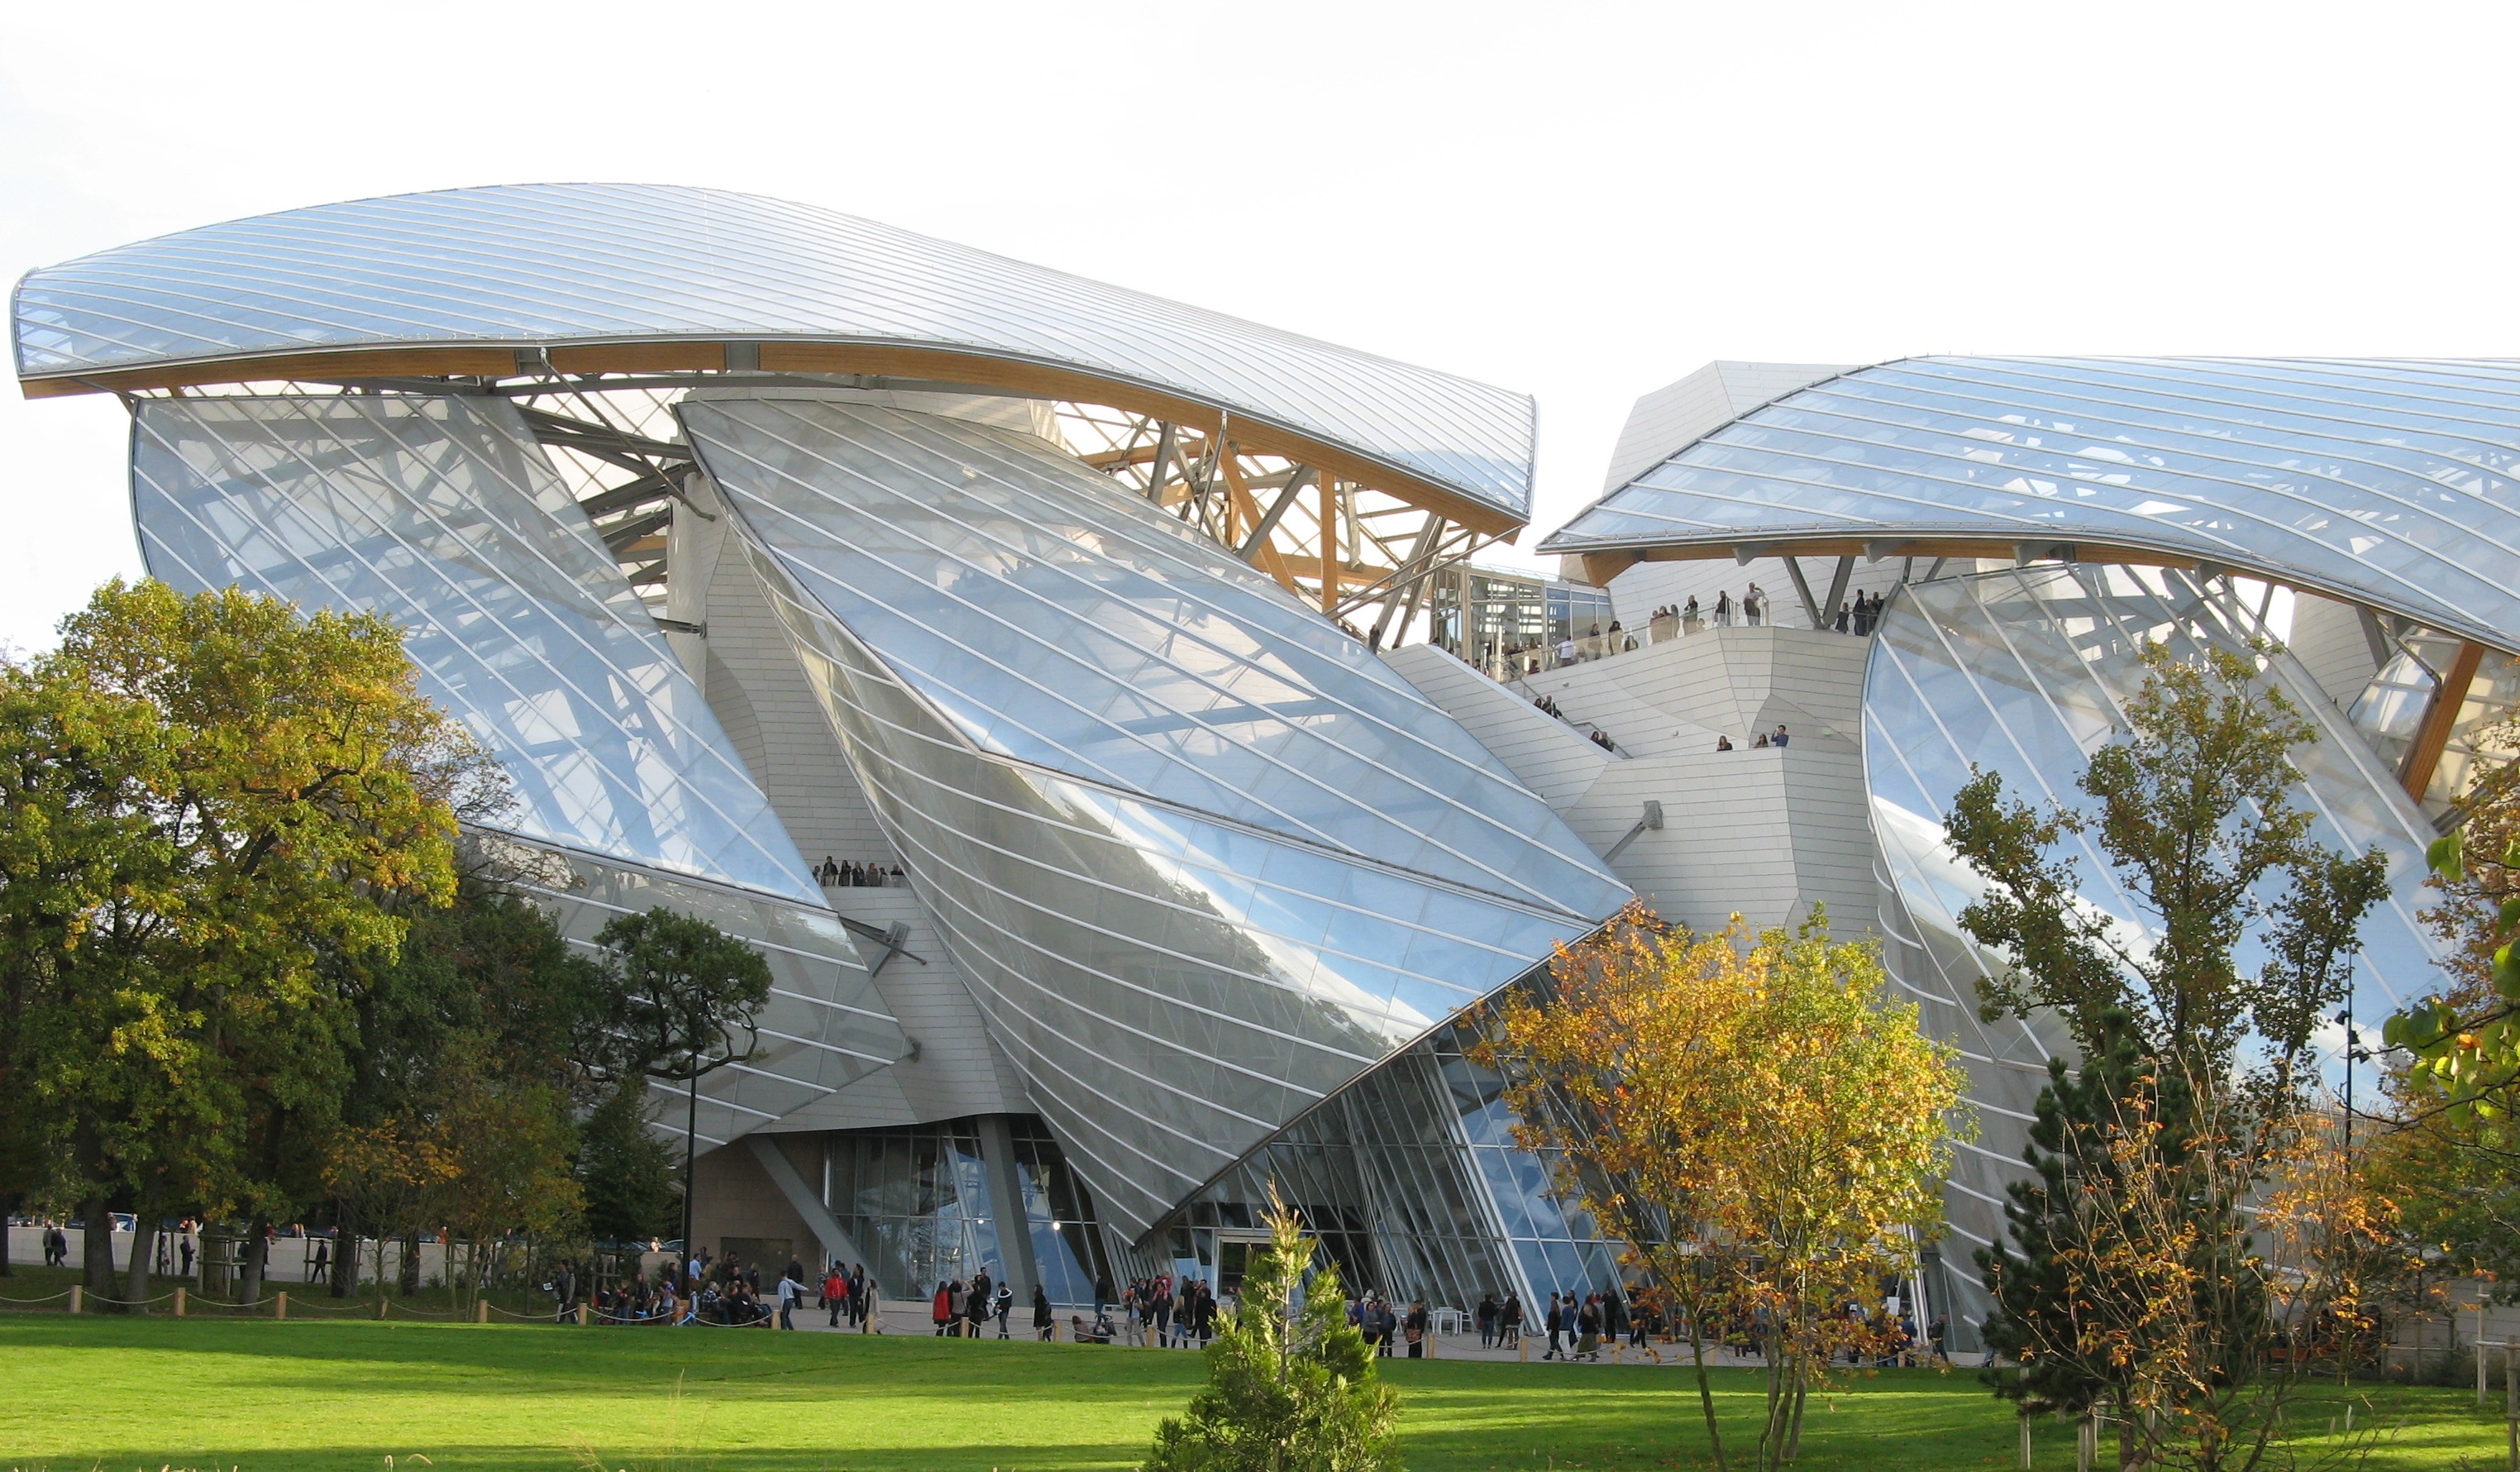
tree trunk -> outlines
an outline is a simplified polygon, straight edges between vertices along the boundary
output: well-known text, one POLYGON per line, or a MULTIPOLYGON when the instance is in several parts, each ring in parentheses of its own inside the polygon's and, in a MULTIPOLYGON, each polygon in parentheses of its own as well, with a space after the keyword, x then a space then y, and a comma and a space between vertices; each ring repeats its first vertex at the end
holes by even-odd
POLYGON ((402 1255, 398 1272, 398 1294, 407 1298, 418 1294, 421 1286, 422 1268, 422 1234, 415 1229, 406 1233, 402 1242, 402 1255))
POLYGON ((1729 1472, 1721 1440, 1719 1425, 1704 1358, 1704 1335, 1699 1314, 1691 1313, 1689 1317, 1690 1341, 1694 1358, 1695 1374, 1704 1418, 1709 1435, 1714 1464, 1718 1472, 1729 1472))
POLYGON ((23 1198, 21 1192, 0 1193, 0 1279, 14 1275, 6 1233, 8 1229, 6 1224, 17 1213, 23 1198))
POLYGON ((238 1301, 248 1309, 258 1305, 265 1279, 269 1248, 269 1219, 257 1215, 250 1220, 240 1270, 238 1301))
POLYGON ((146 1313, 158 1226, 157 1218, 162 1207, 162 1176, 154 1177, 135 1205, 135 1226, 126 1269, 124 1299, 134 1313, 146 1313))
POLYGON ((100 1193, 82 1203, 83 1237, 82 1252, 85 1292, 103 1308, 111 1309, 116 1288, 112 1251, 112 1221, 107 1197, 100 1193))

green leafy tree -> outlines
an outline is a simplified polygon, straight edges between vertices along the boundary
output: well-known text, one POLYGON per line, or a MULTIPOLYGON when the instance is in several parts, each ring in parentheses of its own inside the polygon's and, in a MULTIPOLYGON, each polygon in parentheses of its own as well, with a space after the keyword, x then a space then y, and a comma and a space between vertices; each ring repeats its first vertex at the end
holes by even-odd
MULTIPOLYGON (((439 1140, 441 1121, 456 1104, 485 1086, 458 1073, 493 1081, 513 1100, 531 1100, 550 1117, 532 1121, 529 1135, 574 1134, 576 1119, 613 1096, 622 1043, 611 1028, 619 1006, 616 980, 603 965, 572 948, 550 914, 516 892, 517 883, 553 877, 526 869, 536 860, 501 845, 470 845, 453 904, 412 910, 407 941, 392 957, 344 958, 342 990, 354 1000, 358 1019, 340 1135, 324 1143, 324 1178, 347 1183, 332 1195, 334 1221, 348 1241, 365 1232, 407 1235, 451 1224, 441 1212, 444 1195, 408 1190, 380 1161, 373 1143, 380 1138, 439 1140), (391 1222, 370 1216, 371 1209, 391 1209, 391 1222)), ((465 1152, 448 1144, 442 1151, 450 1180, 465 1169, 465 1152)), ((350 1273, 335 1277, 336 1296, 354 1292, 350 1273)), ((543 1220, 546 1214, 523 1211, 517 1221, 543 1220)))
POLYGON ((575 1173, 584 1194, 586 1228, 598 1241, 633 1241, 662 1237, 675 1231, 681 1219, 681 1196, 672 1154, 647 1126, 646 1109, 649 1095, 644 1081, 634 1079, 621 1081, 583 1122, 575 1173))
POLYGON ((2451 947, 2445 988, 2386 1022, 2382 1039, 2404 1058, 2397 1081, 2410 1121, 2436 1123, 2443 1140, 2462 1140, 2472 1149, 2520 1157, 2520 762, 2500 768, 2465 802, 2462 826, 2433 843, 2428 854, 2434 884, 2443 897, 2426 919, 2451 947))
MULTIPOLYGON (((611 1033, 621 1040, 617 1060, 622 1077, 642 1076, 685 1084, 689 1115, 696 1117, 698 1080, 719 1069, 750 1059, 758 1045, 757 1015, 771 989, 769 966, 758 951, 706 921, 658 906, 641 914, 620 916, 599 930, 596 942, 609 952, 616 989, 611 1033)), ((682 1235, 689 1249, 697 1131, 695 1119, 687 1117, 682 1235)))
MULTIPOLYGON (((2029 1159, 2039 1177, 2013 1196, 2011 1233, 2020 1252, 1989 1257, 2002 1310, 1993 1333, 2021 1368, 1998 1379, 1998 1392, 2073 1407, 2115 1397, 2139 1435, 2123 1449, 2128 1457, 2218 1468, 2255 1464, 2276 1431, 2285 1395, 2309 1357, 2289 1355, 2270 1368, 2272 1277, 2243 1231, 2238 1207, 2291 1146, 2311 1086, 2304 1071, 2317 1026, 2343 998, 2362 918, 2388 895, 2383 853, 2342 856, 2311 839, 2311 816, 2291 803, 2294 748, 2318 738, 2316 728, 2241 655, 2217 650, 2187 661, 2155 644, 2142 651, 2148 677, 2125 709, 2130 732, 2095 752, 2078 784, 2097 811, 2012 802, 1996 773, 1975 773, 1945 819, 1952 848, 1987 882, 1983 896, 1960 913, 1962 929, 2011 963, 2004 976, 1979 982, 1987 1019, 2052 1007, 2074 1032, 2087 1077, 2070 1086, 2060 1072, 2044 1094, 2029 1159), (2141 914, 2133 929, 2084 900, 2085 879, 2061 846, 2088 835, 2141 914), (2264 957, 2253 972, 2239 958, 2251 947, 2264 957)), ((2318 1322, 2326 1307, 2300 1298, 2301 1321, 2318 1322)), ((2312 1295, 2345 1290, 2326 1280, 2312 1295)))
MULTIPOLYGON (((30 982, 14 1023, 19 1100, 46 1116, 63 1143, 58 1166, 99 1229, 111 1198, 126 1193, 140 1218, 124 1298, 144 1299, 157 1220, 172 1200, 240 1208, 261 1227, 274 1193, 268 1140, 338 1096, 352 1015, 321 965, 326 954, 391 954, 407 929, 391 898, 441 905, 453 893, 456 805, 487 770, 466 734, 419 693, 398 630, 381 619, 313 614, 233 589, 186 597, 161 584, 114 582, 65 622, 55 651, 1 674, 14 699, 102 736, 83 747, 85 807, 66 824, 61 802, 1 813, 0 851, 41 853, 46 841, 23 830, 47 822, 56 841, 82 832, 98 840, 105 884, 32 866, 11 876, 10 969, 30 982)), ((112 1296, 109 1233, 92 1228, 86 1267, 100 1297, 112 1296)), ((259 1275, 263 1235, 252 1232, 248 1282, 259 1275)))
POLYGON ((1274 1195, 1265 1218, 1272 1239, 1247 1269, 1236 1308, 1223 1318, 1216 1341, 1205 1351, 1209 1378, 1183 1417, 1163 1420, 1142 1472, 1397 1472, 1402 1465, 1394 1429, 1398 1397, 1377 1375, 1372 1356, 1358 1330, 1348 1323, 1336 1267, 1326 1264, 1306 1282, 1315 1248, 1298 1217, 1274 1195))

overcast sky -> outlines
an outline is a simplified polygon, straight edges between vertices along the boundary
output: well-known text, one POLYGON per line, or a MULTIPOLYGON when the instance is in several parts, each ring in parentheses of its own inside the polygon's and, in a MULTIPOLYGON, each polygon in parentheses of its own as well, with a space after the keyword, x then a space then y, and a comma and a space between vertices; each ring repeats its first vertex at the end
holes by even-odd
MULTIPOLYGON (((1862 362, 1923 352, 2520 354, 2513 264, 2516 7, 2391 5, 742 5, 282 6, 15 6, 0 23, 0 272, 24 270, 142 237, 240 215, 382 193, 519 181, 632 180, 722 186, 797 199, 1536 393, 1541 401, 1541 490, 1530 544, 1598 493, 1610 443, 1633 398, 1714 358, 1862 362)), ((0 644, 34 648, 98 580, 139 569, 125 503, 123 413, 112 400, 3 397, 0 436, 13 515, 0 545, 0 644)))

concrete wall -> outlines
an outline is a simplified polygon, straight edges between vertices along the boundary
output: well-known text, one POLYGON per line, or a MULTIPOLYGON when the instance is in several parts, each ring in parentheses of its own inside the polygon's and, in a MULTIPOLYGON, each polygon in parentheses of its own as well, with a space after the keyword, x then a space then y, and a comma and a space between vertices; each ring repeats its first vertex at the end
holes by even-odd
POLYGON ((1702 929, 1722 927, 1733 912, 1760 926, 1797 923, 1816 902, 1826 905, 1833 933, 1854 938, 1876 926, 1878 897, 1860 759, 1860 701, 1867 640, 1791 628, 1711 629, 1502 686, 1435 648, 1409 646, 1388 656, 1394 667, 1485 743, 1597 851, 1607 852, 1639 819, 1648 799, 1662 803, 1665 827, 1639 835, 1613 861, 1614 870, 1666 917, 1702 929), (1751 748, 1753 737, 1782 722, 1793 740, 1784 750, 1751 748), (1608 733, 1620 751, 1605 754, 1583 734, 1596 727, 1608 733), (1566 718, 1550 717, 1531 704, 1542 695, 1553 700, 1566 718), (1729 735, 1737 750, 1715 752, 1717 734, 1729 735))

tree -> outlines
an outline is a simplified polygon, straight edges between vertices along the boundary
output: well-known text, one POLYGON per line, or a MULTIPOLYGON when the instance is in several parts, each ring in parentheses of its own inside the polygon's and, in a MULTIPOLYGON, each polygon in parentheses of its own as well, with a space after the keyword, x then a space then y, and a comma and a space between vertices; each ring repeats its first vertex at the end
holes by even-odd
POLYGON ((1163 1420, 1142 1472, 1397 1472, 1402 1465, 1394 1430, 1397 1395, 1379 1379, 1372 1353, 1347 1315, 1336 1266, 1326 1263, 1306 1280, 1316 1251, 1297 1215, 1273 1192, 1265 1220, 1272 1239, 1246 1270, 1237 1307, 1223 1316, 1216 1341, 1204 1352, 1210 1377, 1182 1417, 1163 1420))
POLYGON ((614 1031, 623 1041, 621 1073, 684 1082, 689 1092, 683 1210, 684 1251, 690 1252, 698 1081, 720 1068, 747 1060, 758 1046, 757 1011, 770 993, 770 972, 760 952, 706 921, 660 907, 611 920, 598 933, 597 943, 610 952, 618 988, 614 1031))
POLYGON ((2238 1210, 2296 1146, 2312 1085, 2304 1071, 2317 1026, 2343 999, 2363 915, 2388 896, 2383 853, 2345 857, 2311 840, 2311 816, 2291 803, 2292 752, 2318 732, 2243 655, 2216 650, 2187 662, 2156 644, 2143 650, 2146 681, 2125 710, 2131 731, 2095 752, 2078 785, 2097 813, 2054 805, 2043 811, 2008 799, 1997 773, 1976 772, 1945 818, 1953 850, 1987 882, 1983 896, 1958 916, 1963 930, 2010 963, 2006 975, 1979 982, 1987 1019, 2053 1007, 2071 1028, 2086 1064, 2079 1081, 2052 1072, 2028 1157, 2038 1178, 2015 1191, 2008 1213, 2019 1253, 1985 1256, 2002 1309, 1988 1334, 2018 1365, 1996 1378, 1998 1393, 2073 1407, 2114 1398, 2138 1431, 2123 1454, 2211 1468, 2256 1464, 2277 1432, 2286 1389, 2306 1367, 2305 1356, 2269 1357, 2296 1310, 2317 1320, 2345 1296, 2332 1278, 2278 1300, 2269 1265, 2253 1252, 2238 1210), (2120 887, 2142 912, 2133 932, 2087 900, 2077 861, 2054 852, 2070 837, 2092 836, 2120 887), (2237 959, 2251 945, 2266 957, 2252 974, 2237 959))
POLYGON ((450 1248, 462 1247, 467 1266, 459 1274, 450 1255, 447 1278, 460 1310, 487 1284, 497 1246, 512 1236, 549 1239, 579 1215, 585 1199, 570 1170, 576 1139, 565 1099, 551 1082, 499 1069, 493 1036, 459 1034, 457 1047, 439 1074, 436 1126, 450 1168, 434 1202, 434 1221, 445 1228, 450 1248))
POLYGON ((1558 952, 1547 995, 1509 994, 1477 1059, 1505 1075, 1520 1144, 1553 1158, 1559 1185, 1626 1240, 1625 1259, 1680 1316, 1690 1337, 1701 1409, 1717 1465, 1727 1465, 1703 1357, 1708 1333, 1735 1317, 1759 1321, 1769 1365, 1767 1413, 1755 1452, 1759 1466, 1778 1467, 1796 1454, 1802 1404, 1837 1349, 1890 1345, 1879 1284, 1913 1271, 1917 1244, 1940 1227, 1940 1186, 1961 1120, 1961 1077, 1950 1048, 1921 1035, 1914 1006, 1887 1002, 1878 953, 1868 945, 1830 943, 1822 915, 1796 932, 1691 934, 1634 904, 1594 936, 1558 952))
MULTIPOLYGON (((338 987, 353 1001, 357 1022, 341 1117, 353 1131, 377 1129, 389 1121, 404 1133, 434 1131, 454 1086, 448 1069, 458 1061, 538 1100, 561 1128, 610 1095, 619 1067, 620 1037, 612 1031, 619 1004, 615 981, 601 964, 573 950, 551 915, 516 893, 511 884, 544 875, 513 872, 531 857, 487 845, 471 845, 451 906, 412 909, 406 942, 392 957, 341 958, 338 987)), ((444 1217, 384 1223, 363 1217, 367 1195, 356 1191, 333 1196, 333 1219, 346 1239, 365 1231, 417 1233, 449 1224, 444 1217)), ((335 1279, 336 1296, 350 1296, 353 1278, 346 1271, 335 1279)))
MULTIPOLYGON (((186 598, 161 584, 113 582, 64 622, 57 650, 0 673, 12 701, 42 715, 36 734, 86 765, 45 791, 48 801, 0 814, 0 851, 34 860, 8 875, 7 969, 25 986, 13 1026, 17 1103, 39 1114, 61 1141, 60 1168, 98 1225, 113 1193, 129 1192, 139 1218, 125 1298, 145 1299, 154 1229, 165 1203, 180 1197, 242 1206, 254 1218, 248 1282, 258 1279, 273 1163, 267 1147, 292 1117, 337 1096, 350 1011, 323 975, 325 955, 392 953, 406 929, 390 898, 442 904, 453 889, 456 805, 491 772, 464 731, 419 694, 398 629, 377 618, 313 614, 233 589, 186 598), (94 871, 74 878, 55 843, 92 840, 94 871)), ((108 1233, 91 1229, 88 1270, 99 1297, 111 1297, 108 1233)))
POLYGON ((673 1232, 681 1220, 681 1193, 671 1154, 646 1125, 647 1088, 644 1080, 631 1079, 620 1081, 584 1121, 574 1171, 585 1198, 586 1228, 596 1240, 618 1242, 660 1238, 673 1232))
MULTIPOLYGON (((2520 761, 2496 769, 2461 803, 2461 825, 2433 844, 2427 856, 2442 901, 2426 914, 2427 923, 2451 947, 2444 989, 2386 1021, 2382 1040, 2406 1059, 2397 1081, 2411 1120, 2434 1121, 2477 1149, 2520 1156, 2520 761)), ((2520 724, 2502 729, 2505 744, 2520 742, 2520 724)))
POLYGON ((2145 1053, 2180 1053, 2200 1064, 2234 1059, 2247 1041, 2259 1043, 2258 1080, 2267 1098, 2287 1098, 2317 1026, 2344 997, 2362 918, 2388 895, 2385 855, 2376 849, 2349 859, 2311 840, 2312 814, 2291 803, 2293 748, 2318 740, 2317 729, 2240 655, 2216 649, 2191 663, 2153 643, 2141 651, 2148 676, 2125 709, 2131 734, 2094 752, 2077 786, 2099 805, 2096 815, 2059 805, 2043 811, 2007 799, 1999 773, 1978 771, 1957 796, 1946 820, 1950 845, 1987 883, 1986 893, 1958 917, 1966 932, 2013 963, 2004 977, 1980 979, 1986 1018, 2055 1008, 2090 1054, 2105 1018, 2124 1016, 2145 1053), (2143 913, 2138 935, 2087 901, 2077 859, 2052 856, 2065 838, 2093 835, 2117 881, 2143 913), (2268 958, 2255 975, 2242 974, 2235 957, 2245 938, 2260 943, 2268 958))

